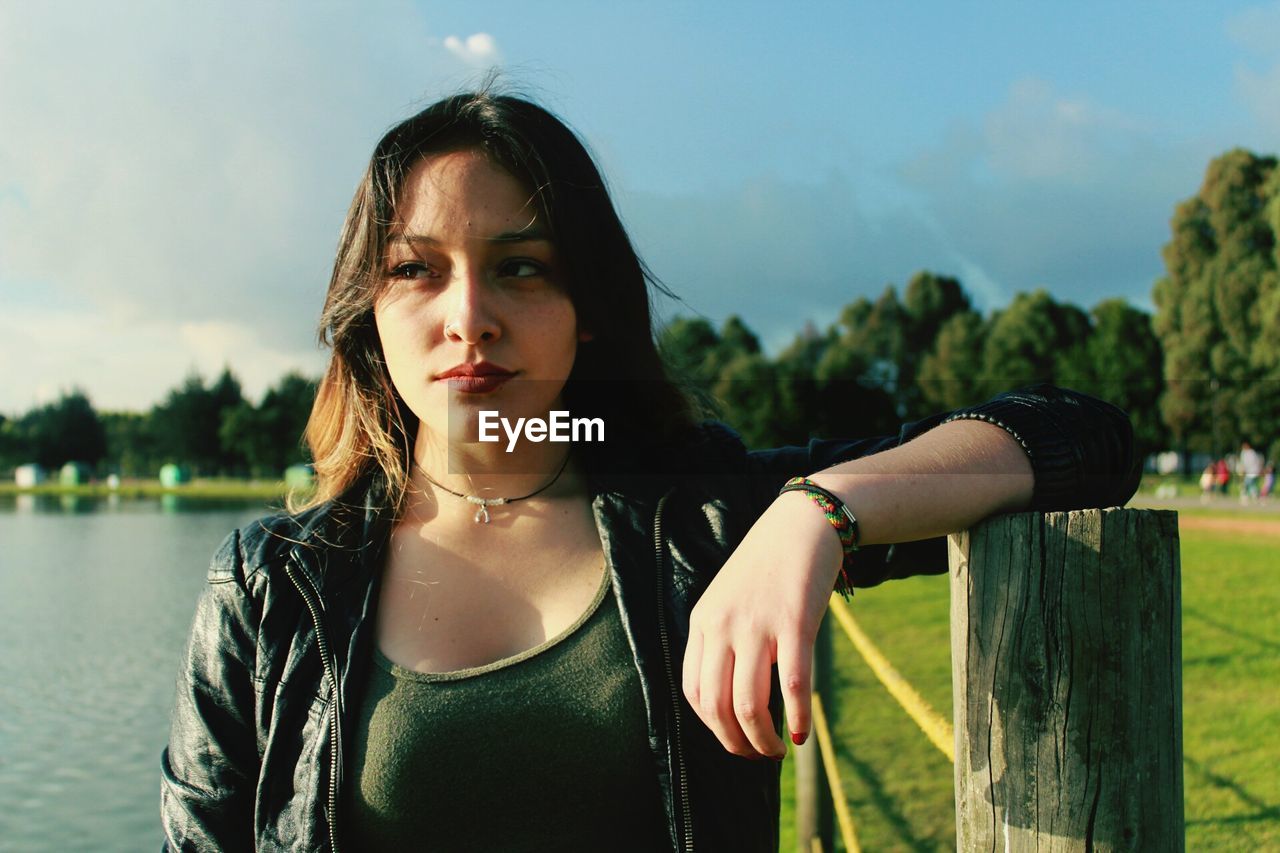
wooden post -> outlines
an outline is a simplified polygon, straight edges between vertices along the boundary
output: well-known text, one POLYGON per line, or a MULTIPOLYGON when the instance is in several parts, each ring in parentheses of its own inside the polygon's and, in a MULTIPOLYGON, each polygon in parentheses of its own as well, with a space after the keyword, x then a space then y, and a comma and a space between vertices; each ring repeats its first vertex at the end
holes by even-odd
POLYGON ((968 851, 1184 850, 1179 544, 1176 512, 1122 509, 1000 515, 949 539, 952 647, 956 746, 955 781, 958 849, 968 851))
MULTIPOLYGON (((810 734, 804 745, 791 747, 796 776, 795 806, 797 849, 803 853, 812 853, 814 840, 819 842, 821 851, 834 851, 834 819, 831 794, 827 786, 815 727, 811 726, 810 734)), ((832 647, 829 616, 824 618, 815 642, 812 678, 813 691, 823 696, 829 710, 831 706, 831 683, 832 647)))

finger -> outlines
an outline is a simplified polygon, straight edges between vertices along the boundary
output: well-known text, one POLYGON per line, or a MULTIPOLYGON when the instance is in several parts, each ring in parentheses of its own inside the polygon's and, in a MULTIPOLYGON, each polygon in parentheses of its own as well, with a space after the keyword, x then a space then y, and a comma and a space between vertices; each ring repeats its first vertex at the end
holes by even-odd
POLYGON ((702 632, 692 628, 686 648, 683 661, 682 682, 682 688, 685 696, 691 707, 697 710, 700 704, 700 676, 703 641, 702 632))
POLYGON ((704 646, 701 666, 699 715, 729 752, 746 757, 758 757, 757 753, 743 734, 736 721, 733 710, 732 682, 734 661, 732 649, 720 646, 704 646))
POLYGON ((786 716, 792 742, 798 745, 804 743, 809 736, 811 724, 811 679, 813 652, 813 645, 797 637, 778 639, 778 673, 786 710, 786 716))
POLYGON ((772 717, 769 708, 769 699, 772 685, 771 676, 772 661, 765 645, 757 640, 752 640, 739 649, 735 661, 733 676, 733 699, 735 719, 742 732, 757 753, 779 760, 785 757, 785 747, 774 730, 772 717))

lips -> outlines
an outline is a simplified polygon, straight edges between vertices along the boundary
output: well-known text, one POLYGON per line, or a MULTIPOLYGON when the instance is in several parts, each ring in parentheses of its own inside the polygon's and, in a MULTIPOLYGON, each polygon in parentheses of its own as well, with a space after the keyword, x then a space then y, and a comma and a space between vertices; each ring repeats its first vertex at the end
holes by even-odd
POLYGON ((451 389, 469 393, 487 393, 495 390, 513 377, 515 373, 500 366, 489 362, 459 364, 437 375, 436 380, 447 382, 451 389))

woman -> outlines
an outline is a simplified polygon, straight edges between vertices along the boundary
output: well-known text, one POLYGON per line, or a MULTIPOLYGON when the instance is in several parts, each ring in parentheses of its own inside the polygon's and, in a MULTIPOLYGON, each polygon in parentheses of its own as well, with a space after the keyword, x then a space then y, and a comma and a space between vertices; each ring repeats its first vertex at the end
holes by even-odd
POLYGON ((309 505, 232 533, 216 555, 196 615, 163 763, 162 812, 168 846, 177 849, 624 849, 777 850, 779 764, 783 724, 796 744, 809 734, 809 674, 813 640, 832 589, 945 568, 941 536, 998 512, 1123 504, 1136 490, 1138 471, 1125 413, 1082 394, 1042 385, 904 426, 896 436, 749 452, 726 426, 695 423, 688 404, 666 377, 653 343, 645 269, 633 251, 590 156, 563 123, 527 101, 484 93, 447 98, 393 128, 378 145, 345 224, 321 325, 334 351, 307 430, 319 488, 309 505), (478 441, 482 411, 525 422, 562 410, 604 423, 604 442, 478 441))

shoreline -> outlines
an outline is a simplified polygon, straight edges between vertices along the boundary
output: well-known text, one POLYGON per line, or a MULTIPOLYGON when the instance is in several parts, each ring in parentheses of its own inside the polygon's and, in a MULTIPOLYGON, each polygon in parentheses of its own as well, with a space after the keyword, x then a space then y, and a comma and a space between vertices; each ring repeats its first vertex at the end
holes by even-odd
POLYGON ((105 482, 71 485, 48 483, 27 487, 20 487, 13 483, 0 483, 0 499, 25 495, 63 497, 109 498, 113 496, 130 499, 159 497, 169 495, 206 500, 283 500, 291 490, 282 480, 262 480, 198 479, 178 486, 164 486, 157 480, 125 480, 116 488, 109 487, 105 482))

